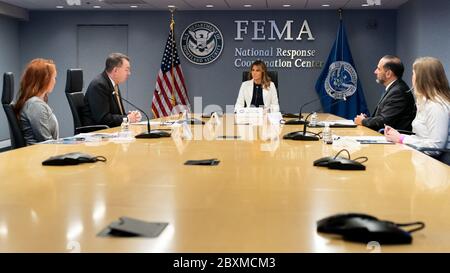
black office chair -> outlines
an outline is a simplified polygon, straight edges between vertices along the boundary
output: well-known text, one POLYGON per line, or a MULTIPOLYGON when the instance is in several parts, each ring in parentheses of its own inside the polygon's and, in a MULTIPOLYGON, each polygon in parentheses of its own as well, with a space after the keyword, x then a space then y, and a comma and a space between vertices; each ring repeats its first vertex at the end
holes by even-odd
POLYGON ((449 165, 450 167, 450 127, 448 133, 446 147, 444 148, 427 148, 411 146, 421 152, 425 153, 426 152, 437 152, 441 153, 437 156, 431 156, 434 158, 440 161, 445 164, 449 165))
POLYGON ((416 149, 421 152, 439 152, 441 153, 437 156, 431 156, 434 158, 449 166, 450 166, 450 148, 441 148, 443 149, 435 148, 429 148, 413 147, 416 149))
MULTIPOLYGON (((280 99, 279 95, 278 80, 278 75, 277 71, 267 71, 267 73, 271 80, 274 84, 277 90, 278 101, 280 99)), ((242 78, 242 80, 243 82, 251 79, 251 73, 248 71, 243 71, 242 78)))
POLYGON ((67 75, 65 91, 69 104, 72 113, 74 126, 74 134, 93 132, 93 131, 110 128, 106 125, 93 125, 90 112, 84 101, 84 93, 82 92, 83 86, 83 73, 82 69, 67 69, 67 75))
POLYGON ((20 148, 26 146, 26 142, 21 130, 17 117, 14 111, 12 102, 14 95, 14 76, 12 72, 5 72, 3 78, 3 83, 2 104, 8 121, 10 134, 11 148, 14 149, 20 148))

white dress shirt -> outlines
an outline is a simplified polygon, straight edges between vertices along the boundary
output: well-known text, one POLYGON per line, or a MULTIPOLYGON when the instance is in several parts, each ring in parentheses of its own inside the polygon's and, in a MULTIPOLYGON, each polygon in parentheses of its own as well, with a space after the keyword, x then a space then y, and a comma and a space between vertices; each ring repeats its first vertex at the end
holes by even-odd
POLYGON ((387 92, 389 89, 397 80, 392 81, 390 84, 389 84, 386 86, 385 91, 387 92))
MULTIPOLYGON (((435 148, 450 148, 449 134, 450 128, 450 104, 439 98, 438 97, 437 101, 433 101, 424 99, 419 99, 417 106, 417 111, 416 118, 413 120, 412 125, 413 131, 416 135, 405 136, 403 143, 413 145, 418 147, 435 148)), ((435 154, 434 152, 429 154, 435 154)))

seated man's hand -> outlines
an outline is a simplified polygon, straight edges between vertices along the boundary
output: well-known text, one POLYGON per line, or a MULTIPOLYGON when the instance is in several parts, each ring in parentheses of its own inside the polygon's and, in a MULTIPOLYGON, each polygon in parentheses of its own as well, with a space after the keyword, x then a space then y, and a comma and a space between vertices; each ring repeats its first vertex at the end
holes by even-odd
POLYGON ((361 115, 357 115, 354 119, 354 123, 358 125, 364 125, 362 124, 363 120, 367 117, 365 114, 359 114, 361 115))
POLYGON ((129 112, 127 116, 130 122, 132 123, 139 122, 141 119, 141 114, 137 111, 132 111, 130 112, 129 112))
POLYGON ((138 111, 133 111, 136 112, 137 122, 141 121, 142 117, 141 113, 138 111))

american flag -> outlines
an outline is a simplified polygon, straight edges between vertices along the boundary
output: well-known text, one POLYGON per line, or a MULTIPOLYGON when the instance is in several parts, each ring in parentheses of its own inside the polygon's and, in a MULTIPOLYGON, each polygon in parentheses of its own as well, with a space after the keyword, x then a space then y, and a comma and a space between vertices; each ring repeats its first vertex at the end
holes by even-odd
POLYGON ((180 59, 177 52, 177 48, 174 33, 174 22, 172 18, 170 26, 170 30, 163 55, 160 69, 158 73, 157 79, 152 101, 152 111, 155 118, 179 113, 186 108, 190 113, 190 106, 183 74, 180 63, 180 59))

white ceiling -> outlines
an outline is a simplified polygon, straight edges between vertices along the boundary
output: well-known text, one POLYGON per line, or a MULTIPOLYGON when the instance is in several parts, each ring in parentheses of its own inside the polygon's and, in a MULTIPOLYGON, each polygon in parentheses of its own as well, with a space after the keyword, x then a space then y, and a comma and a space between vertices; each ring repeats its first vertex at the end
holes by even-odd
MULTIPOLYGON (((368 2, 373 2, 377 0, 279 0, 81 0, 82 6, 69 6, 66 0, 0 0, 2 2, 30 10, 56 10, 56 6, 63 6, 63 10, 89 10, 94 9, 94 6, 100 6, 100 9, 111 10, 167 10, 167 5, 175 5, 178 10, 272 10, 276 9, 280 10, 299 9, 336 9, 340 8, 349 9, 396 9, 409 0, 381 0, 381 6, 362 7, 361 5, 368 2), (215 6, 212 8, 207 8, 208 3, 215 6), (253 7, 244 7, 244 4, 251 4, 253 7), (322 4, 329 4, 331 7, 322 7, 322 4), (292 7, 283 7, 284 4, 290 4, 292 7), (136 5, 138 8, 131 8, 130 5, 136 5)), ((70 2, 75 0, 67 0, 70 2)))

